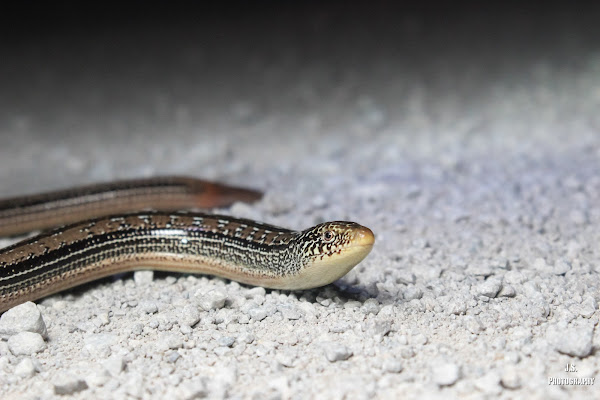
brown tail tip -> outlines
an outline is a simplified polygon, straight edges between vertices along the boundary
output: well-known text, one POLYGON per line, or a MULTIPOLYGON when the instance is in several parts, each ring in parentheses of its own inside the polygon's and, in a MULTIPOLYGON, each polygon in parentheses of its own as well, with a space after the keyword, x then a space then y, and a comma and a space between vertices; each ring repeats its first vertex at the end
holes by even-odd
POLYGON ((197 195, 198 207, 203 208, 228 207, 229 206, 236 202, 252 203, 261 199, 263 195, 260 191, 212 182, 204 182, 202 190, 198 191, 197 195))

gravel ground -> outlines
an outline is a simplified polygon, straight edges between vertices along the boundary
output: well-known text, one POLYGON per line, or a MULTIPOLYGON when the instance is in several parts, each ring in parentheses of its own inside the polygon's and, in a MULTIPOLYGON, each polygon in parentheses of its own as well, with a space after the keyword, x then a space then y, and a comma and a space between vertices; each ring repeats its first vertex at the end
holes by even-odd
POLYGON ((394 11, 364 8, 285 9, 277 18, 256 11, 251 17, 207 15, 154 26, 143 20, 133 25, 118 23, 109 29, 97 21, 60 29, 47 25, 3 43, 0 71, 1 193, 7 196, 111 179, 178 173, 264 189, 265 199, 254 205, 237 204, 222 212, 298 229, 326 220, 350 219, 370 227, 377 236, 372 254, 344 278, 327 287, 303 292, 267 290, 211 277, 141 272, 106 279, 8 311, 0 321, 0 397, 4 399, 155 399, 237 398, 266 399, 526 398, 531 399, 598 398, 600 269, 600 53, 596 10, 545 9, 545 13, 509 10, 394 11))

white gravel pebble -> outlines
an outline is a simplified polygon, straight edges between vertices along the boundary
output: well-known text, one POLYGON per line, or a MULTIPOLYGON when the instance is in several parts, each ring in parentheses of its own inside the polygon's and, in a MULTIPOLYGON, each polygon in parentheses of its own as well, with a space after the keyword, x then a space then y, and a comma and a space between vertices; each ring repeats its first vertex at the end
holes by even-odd
POLYGON ((193 305, 189 304, 184 306, 181 312, 179 319, 179 323, 184 326, 193 327, 199 322, 201 318, 201 314, 197 307, 193 305))
POLYGON ((558 259, 555 263, 552 269, 552 273, 556 275, 564 275, 571 270, 571 266, 569 262, 563 259, 558 259))
POLYGON ((415 286, 407 286, 402 292, 404 299, 408 300, 408 301, 416 299, 421 299, 423 295, 423 291, 419 288, 415 286))
POLYGON ((598 308, 598 305, 596 301, 593 297, 589 296, 587 296, 583 302, 582 302, 578 311, 579 315, 580 315, 585 318, 589 318, 593 317, 595 313, 598 308))
POLYGON ((277 362, 286 367, 291 368, 295 366, 297 358, 297 355, 293 352, 288 351, 283 353, 279 353, 276 357, 277 362))
POLYGON ((483 282, 478 285, 476 290, 478 294, 488 297, 493 298, 499 293, 502 287, 502 284, 500 280, 489 278, 483 282))
POLYGON ((133 277, 134 281, 137 286, 146 286, 150 285, 153 281, 154 277, 154 271, 150 270, 142 270, 138 271, 134 271, 133 277))
POLYGON ((209 393, 205 379, 194 379, 193 381, 185 382, 181 384, 178 388, 178 392, 176 397, 185 400, 192 400, 199 399, 207 397, 209 393))
POLYGON ((396 283, 399 283, 407 285, 416 283, 416 278, 415 274, 409 271, 405 270, 399 270, 395 275, 396 279, 396 283))
POLYGON ((403 368, 403 364, 400 360, 392 359, 385 359, 383 363, 382 368, 385 372, 392 373, 398 373, 402 372, 403 368))
POLYGON ((461 370, 460 366, 454 363, 443 362, 432 367, 432 376, 435 383, 440 386, 451 386, 457 382, 461 375, 461 370))
POLYGON ((27 302, 14 307, 2 314, 0 318, 0 338, 7 340, 13 334, 25 331, 38 333, 45 339, 47 335, 46 325, 38 308, 33 302, 27 302))
POLYGON ((178 349, 183 347, 183 339, 181 336, 177 335, 174 334, 169 337, 167 343, 169 348, 172 349, 178 349))
POLYGON ((198 303, 200 307, 207 311, 212 310, 219 309, 223 308, 228 297, 227 293, 221 289, 214 289, 202 294, 196 295, 198 303))
POLYGON ((261 307, 255 307, 253 308, 252 308, 247 311, 249 316, 254 320, 259 321, 261 321, 267 317, 267 310, 261 307))
POLYGON ((125 361, 123 356, 117 355, 112 355, 107 359, 102 362, 102 365, 107 372, 114 377, 119 375, 123 370, 125 366, 125 361))
POLYGON ((217 339, 217 344, 222 347, 231 347, 235 342, 235 338, 233 337, 224 336, 217 339))
POLYGON ((511 298, 516 296, 516 292, 513 286, 507 284, 503 284, 501 289, 499 293, 498 291, 497 297, 509 297, 511 298))
POLYGON ((171 363, 175 363, 181 356, 181 354, 180 353, 176 351, 173 351, 168 353, 166 358, 167 362, 171 363))
POLYGON ((29 355, 43 351, 46 347, 46 343, 44 341, 42 337, 39 333, 29 332, 26 331, 15 334, 8 339, 8 346, 12 354, 17 355, 29 355))
POLYGON ((505 370, 501 378, 501 385, 509 389, 518 389, 522 386, 521 375, 517 370, 513 368, 508 368, 510 369, 505 370))
POLYGON ((152 300, 144 300, 140 302, 139 302, 137 307, 138 307, 141 312, 148 314, 153 314, 158 312, 158 306, 156 302, 152 300))
POLYGON ((237 337, 238 342, 249 344, 253 342, 254 342, 255 338, 253 335, 246 332, 245 332, 241 334, 237 337))
POLYGON ((87 383, 82 379, 74 375, 70 374, 66 374, 60 375, 54 377, 53 382, 54 390, 55 394, 60 395, 70 395, 87 389, 88 387, 87 383))
POLYGON ((470 332, 474 334, 477 334, 483 331, 483 326, 478 317, 474 316, 467 316, 465 317, 464 318, 464 322, 466 329, 470 332))
POLYGON ((421 333, 418 333, 411 338, 411 343, 415 345, 425 345, 428 341, 428 340, 427 336, 421 333))
POLYGON ((289 320, 297 320, 301 318, 302 314, 301 310, 297 309, 294 305, 290 304, 277 304, 277 309, 284 317, 285 318, 289 320))
POLYGON ((483 376, 478 378, 474 381, 474 386, 480 391, 487 394, 496 396, 500 394, 502 390, 500 383, 500 378, 495 371, 491 371, 483 376))
POLYGON ((328 361, 333 362, 348 360, 353 354, 353 353, 349 348, 344 345, 335 342, 331 342, 323 345, 324 347, 325 355, 328 361))
POLYGON ((14 372, 17 376, 24 377, 30 377, 34 375, 36 371, 35 365, 34 365, 33 361, 29 358, 24 358, 19 362, 15 368, 14 372))
POLYGON ((143 377, 140 373, 136 373, 131 375, 123 385, 126 393, 134 398, 142 398, 144 391, 144 381, 143 377))
POLYGON ((466 313, 468 307, 466 302, 464 299, 450 298, 449 301, 445 303, 445 307, 447 311, 448 312, 455 315, 462 315, 466 313))
POLYGON ((380 309, 380 305, 378 301, 375 299, 367 299, 362 305, 361 310, 366 314, 373 314, 377 315, 378 314, 380 309))
POLYGON ((102 333, 100 334, 96 334, 85 337, 83 349, 85 353, 93 357, 107 358, 111 353, 111 346, 117 343, 118 339, 117 335, 108 333, 102 333))
POLYGON ((561 353, 581 358, 584 358, 588 356, 592 353, 593 345, 593 334, 594 328, 590 325, 585 326, 573 327, 553 327, 548 329, 548 334, 550 341, 554 343, 555 349, 561 353))

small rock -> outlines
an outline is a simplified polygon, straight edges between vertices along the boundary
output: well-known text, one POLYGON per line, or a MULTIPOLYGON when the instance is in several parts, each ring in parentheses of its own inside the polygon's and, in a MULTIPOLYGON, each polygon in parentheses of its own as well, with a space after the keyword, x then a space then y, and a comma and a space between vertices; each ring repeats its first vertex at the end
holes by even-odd
POLYGON ((222 347, 230 347, 234 344, 235 340, 235 338, 226 336, 222 336, 224 337, 220 337, 217 341, 217 344, 222 347))
POLYGON ((341 361, 349 359, 353 354, 351 350, 347 347, 338 343, 328 343, 325 347, 325 354, 328 361, 333 362, 341 361))
POLYGON ((8 355, 11 354, 7 343, 3 341, 0 340, 0 356, 8 355))
POLYGON ((581 358, 587 357, 592 353, 593 343, 593 326, 580 326, 582 327, 568 328, 562 332, 562 329, 554 339, 555 349, 561 353, 581 358))
POLYGON ((62 300, 58 300, 52 304, 52 308, 58 311, 61 311, 67 309, 69 305, 69 302, 62 300))
POLYGON ((146 286, 152 283, 154 275, 154 271, 150 270, 142 270, 140 271, 135 271, 133 276, 136 286, 146 286))
POLYGON ((366 299, 361 308, 361 311, 366 314, 372 314, 377 315, 380 309, 380 303, 375 299, 370 298, 372 299, 366 299))
POLYGON ((579 313, 582 317, 587 318, 591 318, 594 314, 596 310, 598 307, 598 305, 596 301, 593 297, 589 296, 587 296, 581 304, 580 306, 579 313))
POLYGON ((409 284, 413 285, 416 281, 416 277, 415 274, 409 271, 405 270, 399 270, 396 275, 396 283, 399 283, 407 285, 409 284))
POLYGON ((351 329, 352 325, 348 321, 344 321, 342 322, 337 322, 329 326, 329 331, 333 333, 343 333, 351 329))
POLYGON ((390 332, 391 332, 393 325, 392 321, 387 320, 385 321, 378 321, 374 324, 373 329, 373 333, 382 337, 386 335, 390 332))
POLYGON ((502 287, 502 284, 500 280, 490 278, 481 283, 477 286, 476 290, 479 295, 485 296, 490 298, 494 298, 500 291, 502 287))
POLYGON ((383 363, 382 368, 385 372, 392 373, 399 373, 403 370, 403 366, 401 361, 394 359, 386 359, 383 363))
POLYGON ((539 285, 535 282, 531 281, 527 281, 522 285, 524 294, 529 298, 538 298, 538 297, 540 293, 540 289, 539 285))
POLYGON ((141 374, 137 373, 129 378, 123 385, 124 389, 125 389, 126 393, 135 398, 142 398, 144 391, 144 380, 141 374))
POLYGON ((533 266, 536 270, 541 271, 545 271, 547 268, 547 264, 544 258, 538 257, 533 262, 533 266))
POLYGON ((29 332, 25 331, 12 336, 8 340, 8 345, 9 349, 13 355, 30 355, 41 351, 45 349, 46 345, 42 337, 39 333, 29 332))
POLYGON ((252 343, 255 339, 253 335, 249 333, 245 332, 244 332, 240 334, 237 339, 239 343, 244 343, 248 344, 252 343))
POLYGON ((466 313, 467 309, 467 302, 463 299, 455 298, 451 298, 446 304, 445 302, 445 307, 448 312, 455 315, 462 315, 466 313))
POLYGON ((501 269, 505 270, 508 268, 509 264, 508 259, 504 257, 497 257, 499 258, 492 259, 490 262, 490 266, 495 269, 501 269))
POLYGON ((487 277, 492 275, 494 274, 494 270, 491 265, 485 264, 476 264, 472 265, 469 265, 466 272, 471 275, 487 277))
POLYGON ((265 288, 261 287, 255 287, 251 289, 249 289, 246 293, 246 297, 249 298, 253 298, 258 296, 262 296, 263 298, 266 294, 266 292, 265 288))
POLYGON ((296 358, 297 358, 297 355, 292 352, 287 351, 289 352, 282 353, 277 355, 276 358, 277 362, 282 365, 286 367, 290 368, 294 367, 296 358))
POLYGON ((110 374, 105 370, 99 371, 101 370, 94 370, 86 375, 84 379, 87 385, 91 387, 95 387, 104 386, 111 378, 110 374))
POLYGON ((514 390, 520 388, 522 384, 520 374, 513 368, 505 370, 501 378, 501 385, 506 388, 514 390))
POLYGON ((511 298, 516 296, 516 292, 513 286, 512 285, 504 284, 501 289, 499 293, 498 292, 497 297, 507 297, 511 298))
POLYGON ((118 355, 113 355, 104 361, 102 364, 104 368, 108 373, 114 377, 119 375, 123 370, 125 366, 125 362, 123 357, 118 355))
POLYGON ((400 354, 402 358, 407 359, 411 358, 415 356, 415 352, 413 348, 411 347, 404 347, 400 350, 400 354))
POLYGON ((71 375, 61 375, 54 378, 54 390, 55 394, 62 395, 69 395, 89 388, 85 381, 75 376, 71 375))
POLYGON ((411 286, 406 287, 403 292, 403 295, 404 299, 409 301, 412 300, 417 299, 421 299, 423 295, 423 291, 419 288, 415 286, 411 285, 411 286))
POLYGON ((206 311, 212 310, 219 309, 223 308, 228 297, 227 293, 221 289, 214 289, 202 295, 198 296, 198 304, 206 311))
POLYGON ((171 363, 175 363, 181 356, 177 351, 173 351, 169 353, 166 358, 167 362, 171 363))
POLYGON ((96 334, 88 336, 84 338, 84 345, 83 349, 90 355, 97 357, 106 358, 111 355, 111 346, 117 343, 118 339, 116 335, 112 334, 104 333, 102 334, 96 334))
POLYGON ((232 352, 232 349, 228 347, 222 347, 218 346, 214 348, 213 352, 219 357, 225 357, 232 352))
POLYGON ((555 263, 552 269, 552 273, 555 275, 564 275, 571 270, 571 266, 567 261, 563 259, 558 259, 555 263))
POLYGON ((189 304, 184 306, 181 312, 179 323, 184 326, 193 327, 199 322, 201 318, 201 314, 197 307, 189 304))
POLYGON ((47 335, 46 325, 38 308, 33 302, 27 302, 25 303, 14 307, 5 312, 0 318, 0 338, 7 340, 6 339, 15 334, 26 331, 40 334, 45 339, 47 335))
POLYGON ((143 325, 139 323, 137 323, 133 325, 132 330, 131 330, 134 335, 141 335, 143 332, 143 325))
POLYGON ((470 332, 474 334, 477 334, 483 331, 483 327, 481 323, 477 317, 471 316, 469 315, 464 318, 464 325, 466 329, 470 332))
POLYGON ((260 307, 253 307, 248 310, 248 314, 252 319, 257 321, 261 321, 267 317, 267 312, 264 308, 260 307))
POLYGON ((346 302, 343 305, 345 309, 350 309, 359 308, 361 305, 362 304, 358 301, 354 300, 350 300, 346 302))
POLYGON ((179 394, 178 398, 185 400, 193 400, 208 397, 208 391, 206 381, 203 379, 195 379, 192 381, 181 383, 178 389, 179 390, 179 394))
POLYGON ((451 386, 459 379, 461 374, 461 370, 460 366, 454 363, 442 363, 433 366, 432 371, 433 380, 437 385, 442 386, 451 386))
MULTIPOLYGON (((153 314, 158 312, 158 306, 155 301, 149 300, 143 300, 145 301, 141 301, 138 305, 138 308, 144 313, 149 314, 153 314)), ((147 271, 142 271, 145 272, 147 271)))
POLYGON ((572 222, 576 225, 585 225, 588 221, 588 216, 586 212, 582 210, 574 209, 569 213, 569 217, 572 222))
POLYGON ((180 335, 176 334, 168 334, 163 337, 160 340, 158 344, 158 348, 166 350, 167 349, 173 349, 171 350, 182 348, 183 346, 183 339, 180 335))
POLYGON ((414 335, 411 340, 411 343, 417 345, 425 345, 428 341, 428 340, 427 336, 421 333, 417 333, 419 334, 414 335))
POLYGON ((408 343, 408 337, 405 335, 398 335, 397 337, 396 335, 396 340, 399 345, 406 346, 408 343))
POLYGON ((291 304, 287 304, 283 303, 277 305, 277 309, 284 317, 285 318, 289 320, 297 320, 301 318, 302 314, 300 310, 291 304))
POLYGON ((497 396, 502 392, 502 388, 500 385, 500 378, 495 371, 491 371, 484 375, 474 380, 474 384, 476 388, 485 393, 497 396))
POLYGON ((100 312, 92 321, 92 323, 97 327, 105 326, 106 325, 110 322, 109 313, 107 312, 100 312))
POLYGON ((33 361, 29 358, 25 358, 19 362, 15 368, 14 372, 17 376, 24 377, 30 377, 34 375, 36 371, 35 365, 34 365, 33 361))

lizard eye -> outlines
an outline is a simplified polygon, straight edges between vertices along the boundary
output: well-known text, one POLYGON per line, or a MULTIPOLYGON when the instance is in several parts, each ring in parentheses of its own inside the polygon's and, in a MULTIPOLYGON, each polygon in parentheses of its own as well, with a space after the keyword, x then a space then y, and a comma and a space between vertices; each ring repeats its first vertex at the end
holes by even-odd
POLYGON ((326 243, 332 242, 335 236, 335 235, 333 231, 327 230, 328 231, 324 231, 322 235, 322 240, 326 243))

